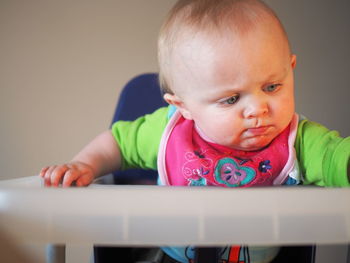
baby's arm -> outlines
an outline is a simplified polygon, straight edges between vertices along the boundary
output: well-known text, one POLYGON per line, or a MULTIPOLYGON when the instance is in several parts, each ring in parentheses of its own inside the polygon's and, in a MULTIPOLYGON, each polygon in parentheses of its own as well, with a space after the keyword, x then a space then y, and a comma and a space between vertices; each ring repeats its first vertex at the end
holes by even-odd
POLYGON ((321 186, 346 187, 350 186, 349 168, 350 166, 350 137, 341 138, 338 132, 329 130, 323 126, 317 123, 305 120, 302 120, 299 124, 295 147, 301 170, 304 177, 304 184, 315 184, 321 186))
POLYGON ((121 165, 121 156, 119 148, 110 130, 108 130, 100 134, 81 150, 69 163, 61 165, 56 165, 45 167, 41 170, 40 175, 44 180, 45 186, 57 186, 62 182, 63 187, 67 187, 74 183, 78 186, 84 186, 88 185, 97 177, 114 171, 119 169, 121 165))

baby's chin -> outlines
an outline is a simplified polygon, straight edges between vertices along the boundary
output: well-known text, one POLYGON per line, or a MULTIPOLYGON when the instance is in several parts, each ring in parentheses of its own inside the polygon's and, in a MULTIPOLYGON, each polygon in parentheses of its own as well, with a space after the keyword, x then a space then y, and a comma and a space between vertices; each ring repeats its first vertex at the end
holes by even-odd
POLYGON ((266 147, 270 144, 273 139, 269 136, 263 135, 259 136, 258 136, 247 138, 244 140, 238 145, 231 147, 238 150, 247 151, 257 151, 262 149, 266 147))

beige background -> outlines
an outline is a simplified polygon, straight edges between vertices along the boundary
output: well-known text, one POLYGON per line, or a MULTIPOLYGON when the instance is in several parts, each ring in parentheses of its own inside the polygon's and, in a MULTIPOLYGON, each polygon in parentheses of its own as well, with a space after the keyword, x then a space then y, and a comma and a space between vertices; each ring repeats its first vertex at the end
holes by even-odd
MULTIPOLYGON (((139 73, 156 71, 156 38, 162 20, 166 12, 175 1, 165 0, 90 1, 50 0, 0 0, 0 179, 35 175, 43 165, 68 161, 77 151, 96 135, 109 126, 120 89, 130 78, 139 73)), ((344 136, 350 134, 349 114, 350 82, 349 66, 350 56, 349 50, 350 42, 350 5, 348 0, 272 0, 267 1, 277 12, 285 25, 290 37, 293 49, 298 57, 296 80, 297 110, 312 119, 340 131, 344 136)))

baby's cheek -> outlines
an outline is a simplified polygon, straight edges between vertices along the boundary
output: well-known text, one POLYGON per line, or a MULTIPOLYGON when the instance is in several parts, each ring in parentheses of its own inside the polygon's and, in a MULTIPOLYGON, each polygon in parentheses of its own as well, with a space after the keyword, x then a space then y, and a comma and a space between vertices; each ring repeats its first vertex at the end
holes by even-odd
POLYGON ((294 111, 295 104, 295 100, 293 91, 292 90, 288 92, 282 97, 281 96, 281 100, 280 103, 287 109, 294 111))
POLYGON ((285 96, 281 98, 280 98, 276 106, 277 109, 274 109, 280 111, 280 113, 285 114, 286 114, 291 111, 294 111, 294 102, 293 98, 292 98, 285 96))

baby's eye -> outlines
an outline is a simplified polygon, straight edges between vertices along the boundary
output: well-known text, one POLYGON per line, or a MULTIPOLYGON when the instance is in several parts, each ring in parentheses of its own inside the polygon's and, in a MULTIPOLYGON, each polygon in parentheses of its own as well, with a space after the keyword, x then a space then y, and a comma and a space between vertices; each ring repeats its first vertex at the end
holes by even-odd
POLYGON ((226 104, 234 104, 238 101, 239 97, 239 95, 234 95, 236 96, 229 97, 229 98, 224 100, 223 103, 226 104))
POLYGON ((277 90, 281 85, 282 84, 273 84, 266 86, 263 90, 267 92, 273 92, 277 90))

